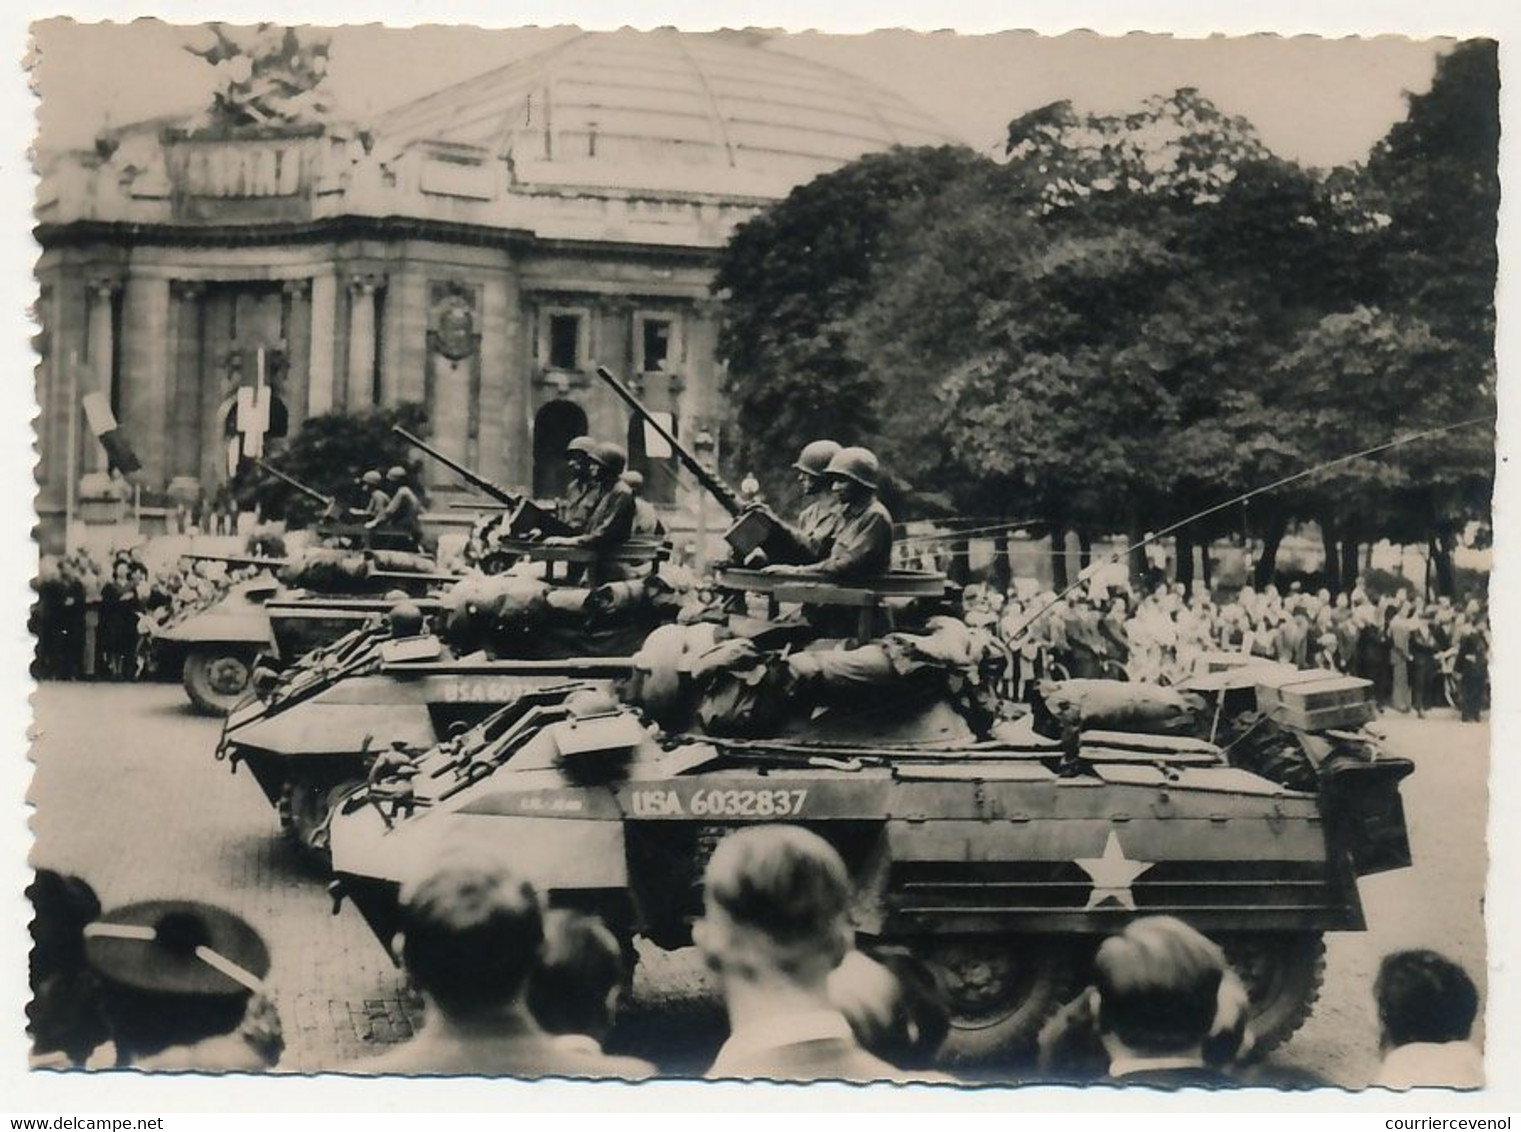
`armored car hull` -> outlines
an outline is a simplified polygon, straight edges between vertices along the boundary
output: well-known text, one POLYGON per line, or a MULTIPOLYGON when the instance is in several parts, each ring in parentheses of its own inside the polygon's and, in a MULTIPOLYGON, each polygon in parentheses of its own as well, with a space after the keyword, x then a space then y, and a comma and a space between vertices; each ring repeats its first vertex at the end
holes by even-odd
POLYGON ((1175 914, 1221 942, 1252 992, 1259 1047, 1270 1048, 1293 1032, 1313 1007, 1322 969, 1322 932, 1365 927, 1356 885, 1359 872, 1395 865, 1404 842, 1397 782, 1411 767, 1405 760, 1380 759, 1327 768, 1319 791, 1294 790, 1230 765, 1219 749, 1202 742, 1116 734, 1088 734, 1075 762, 1058 742, 1018 731, 955 749, 655 736, 630 712, 578 720, 570 693, 527 711, 510 709, 424 757, 399 797, 382 782, 352 795, 331 825, 332 863, 340 885, 384 941, 394 931, 397 887, 410 865, 450 841, 489 843, 511 856, 553 903, 594 911, 624 936, 643 935, 666 949, 685 945, 700 907, 705 860, 725 833, 753 823, 784 822, 813 829, 837 847, 856 880, 854 919, 862 939, 906 945, 938 971, 950 995, 954 1021, 945 1056, 962 1061, 1001 1057, 1029 1044, 1045 1020, 1083 984, 1096 942, 1139 914, 1175 914), (1370 822, 1380 830, 1378 852, 1348 848, 1370 822))

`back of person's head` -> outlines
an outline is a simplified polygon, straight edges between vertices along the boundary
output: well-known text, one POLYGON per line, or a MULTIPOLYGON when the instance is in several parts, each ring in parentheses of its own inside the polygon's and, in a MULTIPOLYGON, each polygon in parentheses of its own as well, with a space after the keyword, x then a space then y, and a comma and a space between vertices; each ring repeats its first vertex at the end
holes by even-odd
POLYGON ((851 935, 848 920, 852 890, 848 872, 837 852, 818 835, 794 826, 771 825, 744 828, 721 841, 709 862, 704 879, 707 910, 702 942, 705 952, 729 972, 755 974, 759 967, 769 967, 786 975, 822 978, 842 960, 851 935))
POLYGON ((1412 1043, 1443 1043, 1468 1040, 1478 1009, 1478 993, 1474 982, 1461 967, 1436 952, 1428 950, 1409 950, 1389 954, 1382 960, 1374 988, 1374 995, 1385 1042, 1390 1048, 1412 1043))
POLYGON ((543 945, 542 907, 532 886, 499 861, 481 856, 444 857, 403 885, 401 893, 401 960, 417 989, 427 994, 447 1016, 462 1017, 491 1013, 516 1000, 539 961, 543 945))
POLYGON ((526 1001, 542 1029, 555 1034, 584 1034, 600 1039, 610 1030, 625 975, 622 951, 614 934, 597 918, 569 910, 548 911, 543 918, 544 948, 542 961, 530 980, 526 1001))
POLYGON ((944 986, 924 963, 902 948, 882 948, 869 954, 852 950, 829 976, 828 989, 831 1003, 845 1016, 859 1044, 875 1056, 901 1069, 928 1069, 934 1065, 936 1055, 949 1030, 949 1002, 944 986))
POLYGON ((1219 1008, 1219 988, 1226 966, 1222 950, 1194 929, 1170 916, 1140 918, 1101 944, 1095 962, 1100 1031, 1113 1037, 1135 1053, 1156 1056, 1186 1053, 1199 1049, 1212 1029, 1219 1008))
POLYGON ((81 1063, 109 1036, 100 998, 98 983, 85 961, 84 928, 101 913, 101 905, 93 889, 83 879, 40 868, 25 892, 35 911, 30 926, 33 943, 29 966, 31 999, 26 1008, 27 1026, 36 1053, 63 1052, 72 1062, 81 1063))

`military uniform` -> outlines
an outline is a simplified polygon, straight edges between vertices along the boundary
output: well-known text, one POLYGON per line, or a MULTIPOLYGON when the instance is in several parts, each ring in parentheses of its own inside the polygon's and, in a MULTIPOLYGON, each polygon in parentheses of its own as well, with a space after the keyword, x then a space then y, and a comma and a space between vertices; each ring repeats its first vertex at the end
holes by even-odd
POLYGON ((885 573, 890 568, 893 539, 893 520, 886 508, 876 499, 865 499, 839 509, 836 528, 827 555, 811 569, 829 578, 843 581, 860 580, 885 573))
POLYGON ((818 560, 826 557, 831 551, 835 537, 844 521, 841 509, 833 497, 826 495, 811 502, 800 511, 796 524, 784 524, 788 533, 805 553, 809 560, 818 560))
POLYGON ((421 501, 409 485, 400 484, 376 522, 378 527, 403 535, 420 544, 422 537, 421 520, 421 501))

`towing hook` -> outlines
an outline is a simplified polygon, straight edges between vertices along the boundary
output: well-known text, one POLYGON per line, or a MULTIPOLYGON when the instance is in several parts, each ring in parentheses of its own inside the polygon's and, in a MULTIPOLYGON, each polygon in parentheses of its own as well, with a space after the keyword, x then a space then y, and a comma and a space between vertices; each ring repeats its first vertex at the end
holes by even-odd
POLYGON ((335 916, 339 914, 344 900, 347 894, 340 879, 334 879, 327 884, 327 891, 331 901, 331 914, 335 916))

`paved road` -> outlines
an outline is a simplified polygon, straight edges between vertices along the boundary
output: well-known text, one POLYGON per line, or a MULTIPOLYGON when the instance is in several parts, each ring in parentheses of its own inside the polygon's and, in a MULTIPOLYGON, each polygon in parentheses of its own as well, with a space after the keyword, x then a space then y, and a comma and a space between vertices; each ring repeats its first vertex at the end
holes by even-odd
MULTIPOLYGON (((249 774, 232 775, 211 757, 218 724, 191 713, 176 685, 47 685, 36 694, 35 863, 84 875, 109 906, 140 898, 171 896, 212 900, 234 909, 266 934, 275 957, 272 979, 288 1034, 282 1069, 303 1072, 339 1067, 409 1035, 415 1017, 397 974, 351 906, 334 916, 322 880, 304 869, 279 840, 272 812, 249 774)), ((1459 724, 1449 716, 1420 722, 1399 717, 1386 722, 1394 751, 1418 762, 1404 789, 1416 867, 1365 879, 1361 888, 1371 931, 1329 936, 1326 985, 1312 1019, 1273 1060, 1354 1087, 1368 1083, 1377 1062, 1370 988, 1379 957, 1391 949, 1433 945, 1483 979, 1483 907, 1488 727, 1459 724)), ((643 948, 635 998, 647 1003, 629 1018, 623 1039, 637 1043, 654 1028, 664 1035, 660 1060, 672 1072, 699 1072, 722 1033, 722 1020, 703 996, 703 974, 689 951, 671 956, 643 948)))

